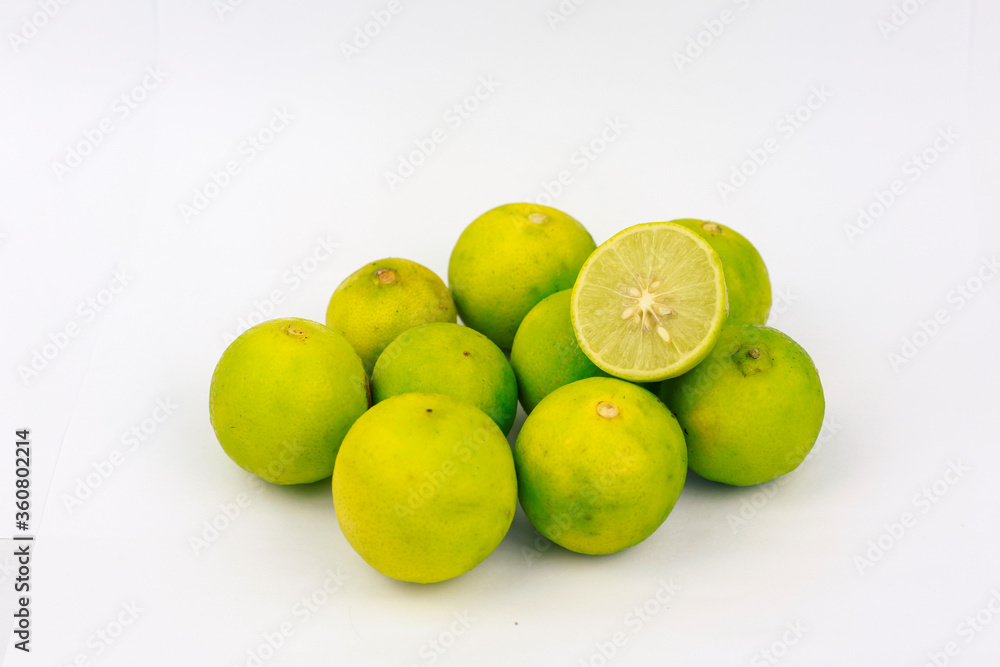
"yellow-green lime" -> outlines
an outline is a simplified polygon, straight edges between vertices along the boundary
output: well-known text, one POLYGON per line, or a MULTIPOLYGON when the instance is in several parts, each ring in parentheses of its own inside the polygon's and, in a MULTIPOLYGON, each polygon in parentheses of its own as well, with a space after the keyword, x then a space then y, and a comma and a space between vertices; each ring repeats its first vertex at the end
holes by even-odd
POLYGON ((415 392, 445 394, 481 409, 495 421, 506 436, 514 422, 517 406, 517 384, 513 370, 504 353, 484 335, 468 327, 450 323, 431 323, 408 329, 387 346, 376 362, 372 378, 373 400, 378 402, 399 394, 415 392))
POLYGON ((225 452, 242 468, 270 482, 281 484, 310 483, 331 475, 340 445, 349 428, 369 407, 368 380, 358 355, 344 337, 319 323, 297 318, 268 320, 244 332, 224 351, 212 377, 210 391, 210 418, 217 437, 225 452))
POLYGON ((344 440, 333 477, 332 490, 337 519, 348 542, 363 559, 384 575, 407 582, 430 583, 455 577, 474 568, 496 548, 508 530, 516 508, 517 483, 509 444, 495 423, 481 410, 445 395, 411 393, 394 396, 374 406, 356 422, 344 440))
POLYGON ((690 372, 661 384, 661 397, 677 416, 686 433, 691 470, 708 479, 732 485, 745 486, 766 482, 797 468, 811 450, 821 430, 825 407, 824 394, 816 367, 804 349, 782 332, 765 326, 731 322, 726 327, 711 354, 690 372))
POLYGON ((595 247, 592 237, 577 220, 558 210, 537 204, 515 203, 494 208, 474 220, 461 234, 450 257, 448 278, 461 319, 467 325, 486 335, 503 350, 509 350, 520 322, 534 305, 550 294, 572 287, 580 268, 595 247))
POLYGON ((710 244, 719 256, 723 266, 729 301, 729 320, 759 324, 766 324, 772 301, 771 283, 765 263, 756 248, 743 236, 731 228, 714 222, 691 219, 683 219, 674 221, 696 232, 710 244))
POLYGON ((669 515, 682 490, 687 470, 687 454, 682 430, 669 410, 649 391, 619 379, 594 377, 559 387, 543 399, 527 418, 517 438, 514 454, 521 506, 533 525, 547 538, 572 551, 588 554, 609 554, 637 544, 653 533, 669 515))
POLYGON ((727 315, 726 287, 722 265, 718 255, 704 239, 682 225, 668 222, 638 224, 623 230, 597 248, 581 269, 571 295, 571 319, 581 349, 599 367, 611 375, 632 381, 653 382, 680 375, 693 367, 707 355, 714 345, 727 315))
POLYGON ((510 353, 510 361, 516 376, 520 401, 526 412, 530 413, 541 400, 555 389, 580 379, 606 375, 581 350, 575 336, 570 317, 570 302, 571 290, 566 289, 549 296, 536 304, 523 320, 516 333, 510 353))
POLYGON ((366 372, 371 373, 378 356, 387 345, 406 329, 429 322, 457 322, 457 314, 451 293, 442 280, 428 268, 407 259, 387 258, 365 265, 343 281, 331 296, 326 315, 326 322, 329 327, 343 334, 354 347, 363 361, 366 372))

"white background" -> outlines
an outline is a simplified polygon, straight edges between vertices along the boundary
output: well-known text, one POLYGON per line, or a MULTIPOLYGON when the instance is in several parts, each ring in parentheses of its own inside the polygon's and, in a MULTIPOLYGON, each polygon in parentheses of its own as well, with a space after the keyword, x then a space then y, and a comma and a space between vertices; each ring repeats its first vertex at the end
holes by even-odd
MULTIPOLYGON (((602 665, 852 665, 995 664, 999 651, 1000 563, 997 348, 1000 284, 990 263, 999 249, 1000 10, 984 0, 875 1, 562 2, 470 2, 401 1, 387 26, 349 57, 343 50, 388 4, 258 0, 146 2, 6 0, 0 13, 0 350, 0 535, 13 535, 14 430, 31 428, 34 554, 31 573, 32 653, 0 641, 4 665, 602 665), (221 452, 208 421, 208 379, 229 339, 261 314, 322 319, 332 289, 362 263, 389 256, 410 257, 445 277, 451 247, 468 222, 497 204, 537 199, 549 190, 552 204, 579 219, 599 242, 633 223, 687 217, 715 219, 748 235, 768 263, 776 295, 772 323, 807 348, 820 370, 827 397, 826 426, 814 453, 802 467, 776 484, 738 490, 691 478, 671 517, 647 542, 617 555, 589 558, 547 545, 519 511, 502 545, 478 569, 438 586, 407 585, 378 575, 353 552, 338 529, 327 481, 293 489, 259 485, 221 452), (438 127, 445 139, 393 188, 386 179, 438 127), (220 189, 209 184, 231 160, 240 168, 220 189), (748 162, 770 139, 777 148, 760 167, 748 162), (276 111, 292 117, 271 137, 265 132, 276 111), (879 213, 864 229, 857 225, 859 207, 879 213), (934 162, 914 172, 913 156, 926 153, 934 162), (254 154, 248 136, 272 140, 254 154), (456 123, 454 104, 471 110, 456 123)), ((4 629, 13 608, 13 543, 4 539, 0 558, 4 629)))

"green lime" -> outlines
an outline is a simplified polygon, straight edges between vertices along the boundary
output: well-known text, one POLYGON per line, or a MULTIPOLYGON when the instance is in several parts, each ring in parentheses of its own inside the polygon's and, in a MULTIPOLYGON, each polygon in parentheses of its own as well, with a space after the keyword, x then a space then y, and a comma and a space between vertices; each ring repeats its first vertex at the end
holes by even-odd
POLYGON ((581 350, 575 336, 570 316, 570 302, 571 290, 563 290, 547 297, 534 306, 522 322, 516 333, 510 355, 510 360, 516 376, 520 400, 526 412, 530 413, 541 399, 559 387, 584 378, 606 375, 581 350))
POLYGON ((611 375, 632 381, 653 382, 680 375, 693 367, 706 356, 715 344, 727 315, 726 287, 721 263, 717 254, 705 240, 682 225, 666 222, 638 224, 623 230, 601 245, 584 264, 574 286, 571 299, 571 318, 578 341, 585 354, 599 367, 611 375))
POLYGON ((330 476, 342 440, 350 427, 369 407, 368 380, 359 357, 344 337, 321 324, 304 319, 288 318, 266 321, 244 332, 225 350, 212 376, 210 392, 210 417, 217 437, 225 452, 242 468, 270 482, 281 484, 310 483, 330 476))
POLYGON ((355 423, 344 440, 333 476, 332 489, 337 519, 348 542, 363 559, 382 574, 405 582, 430 583, 456 577, 478 565, 498 546, 510 526, 517 505, 517 485, 510 447, 497 425, 481 410, 445 395, 412 393, 395 396, 375 405, 355 423))
POLYGON ((326 322, 329 327, 343 334, 358 352, 364 364, 366 372, 371 373, 378 356, 387 345, 406 329, 429 322, 457 322, 457 314, 451 294, 444 282, 428 268, 407 259, 389 258, 373 262, 359 269, 340 284, 331 297, 326 314, 326 322))
POLYGON ((431 323, 413 328, 401 334, 383 351, 375 365, 372 377, 372 393, 375 402, 380 402, 392 396, 412 392, 445 394, 475 406, 491 417, 505 434, 509 433, 515 418, 517 406, 517 384, 514 373, 504 353, 484 335, 468 327, 449 323, 431 323))
POLYGON ((517 438, 514 454, 521 506, 540 534, 570 550, 587 554, 609 554, 637 544, 653 533, 669 515, 682 490, 687 470, 687 453, 682 430, 669 410, 649 391, 619 379, 594 377, 560 387, 544 398, 527 418, 517 438))
POLYGON ((795 341, 776 329, 744 323, 731 323, 726 326, 712 353, 691 372, 661 384, 661 397, 677 416, 686 433, 691 470, 708 479, 732 485, 745 486, 766 482, 797 468, 810 451, 821 429, 825 408, 824 396, 818 373, 809 355, 795 341))
POLYGON ((730 228, 715 222, 690 219, 673 221, 696 232, 710 244, 720 257, 723 267, 729 300, 729 320, 736 322, 746 322, 754 324, 766 324, 772 301, 771 285, 767 269, 761 256, 754 246, 742 235, 730 228))
POLYGON ((581 266, 595 247, 592 237, 580 223, 561 211, 541 205, 521 203, 501 206, 484 213, 464 230, 454 248, 450 260, 448 277, 462 322, 487 336, 503 350, 510 349, 519 324, 532 307, 548 295, 571 287, 581 266))

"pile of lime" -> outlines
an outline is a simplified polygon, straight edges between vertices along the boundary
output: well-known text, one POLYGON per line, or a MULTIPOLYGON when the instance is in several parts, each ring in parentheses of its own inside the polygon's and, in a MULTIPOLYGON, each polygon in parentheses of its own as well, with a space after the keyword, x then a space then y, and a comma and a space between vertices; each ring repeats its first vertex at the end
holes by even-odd
POLYGON ((567 549, 584 554, 612 554, 644 541, 666 520, 682 492, 689 469, 709 481, 738 486, 761 484, 796 469, 809 453, 821 430, 825 404, 818 373, 808 354, 786 334, 765 325, 771 306, 771 285, 762 257, 746 238, 721 223, 689 219, 639 224, 626 228, 598 246, 580 222, 556 209, 534 204, 511 204, 491 209, 468 225, 454 246, 448 269, 449 288, 432 270, 407 259, 382 259, 361 267, 333 291, 324 323, 295 318, 270 320, 245 331, 224 353, 211 380, 211 421, 224 451, 244 469, 276 484, 310 483, 330 477, 337 522, 352 548, 378 572, 403 581, 427 583, 450 579, 472 569, 494 551, 509 530, 518 503, 540 534, 567 549), (511 450, 508 440, 519 402, 527 414, 511 450))

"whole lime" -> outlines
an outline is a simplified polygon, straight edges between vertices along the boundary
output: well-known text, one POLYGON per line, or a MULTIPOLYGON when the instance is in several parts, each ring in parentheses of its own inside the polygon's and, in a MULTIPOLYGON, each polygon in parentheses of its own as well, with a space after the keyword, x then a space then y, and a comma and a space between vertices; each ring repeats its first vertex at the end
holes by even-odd
POLYGON ((683 225, 701 235, 718 254, 722 263, 729 299, 729 320, 736 322, 745 322, 764 325, 767 321, 772 302, 771 285, 768 272, 762 257, 750 241, 734 230, 718 223, 692 219, 681 219, 673 222, 683 225))
POLYGON ((397 258, 387 258, 365 265, 343 281, 331 296, 326 315, 326 322, 329 327, 343 334, 359 354, 364 364, 366 372, 371 373, 378 356, 387 345, 406 329, 429 322, 457 322, 457 313, 450 291, 441 279, 429 269, 413 261, 397 258))
POLYGON ((553 208, 534 204, 519 203, 500 206, 481 215, 464 230, 454 248, 450 259, 448 276, 459 314, 465 324, 486 335, 502 349, 509 350, 520 322, 534 305, 550 294, 572 287, 581 266, 595 248, 593 239, 584 227, 570 216, 553 208))
POLYGON ((368 380, 358 355, 344 337, 321 324, 304 319, 288 318, 266 321, 244 332, 225 350, 212 376, 210 391, 210 418, 217 437, 225 452, 242 468, 270 482, 281 484, 310 483, 331 475, 340 445, 349 428, 369 407, 368 380))
POLYGON ((732 485, 745 486, 769 481, 796 468, 809 453, 821 430, 825 407, 824 394, 816 367, 806 351, 788 336, 773 328, 743 323, 730 323, 725 326, 716 346, 707 358, 687 374, 662 383, 660 396, 673 411, 685 430, 691 470, 708 479, 732 485))
POLYGON ((570 302, 571 290, 563 290, 547 297, 534 306, 521 322, 514 339, 510 355, 510 361, 516 376, 520 401, 526 412, 530 413, 543 398, 557 388, 578 380, 596 376, 607 376, 580 349, 573 328, 570 315, 570 302))
POLYGON ((541 400, 526 420, 517 439, 514 452, 522 508, 535 527, 547 538, 570 550, 587 554, 609 554, 642 542, 660 526, 674 506, 682 490, 687 470, 687 454, 682 430, 667 408, 652 393, 631 383, 613 378, 593 377, 560 387, 541 400))
POLYGON ((401 334, 385 349, 376 362, 372 377, 372 395, 376 403, 399 394, 416 392, 444 394, 475 406, 492 418, 506 435, 513 425, 517 407, 517 384, 513 369, 502 351, 488 338, 469 327, 448 323, 431 323, 413 328, 401 334))
POLYGON ((378 403, 356 422, 344 440, 333 477, 332 488, 337 519, 347 540, 364 560, 386 576, 409 582, 430 583, 455 577, 475 567, 498 546, 511 524, 517 501, 517 485, 510 447, 495 423, 481 410, 442 394, 401 394, 378 403))

